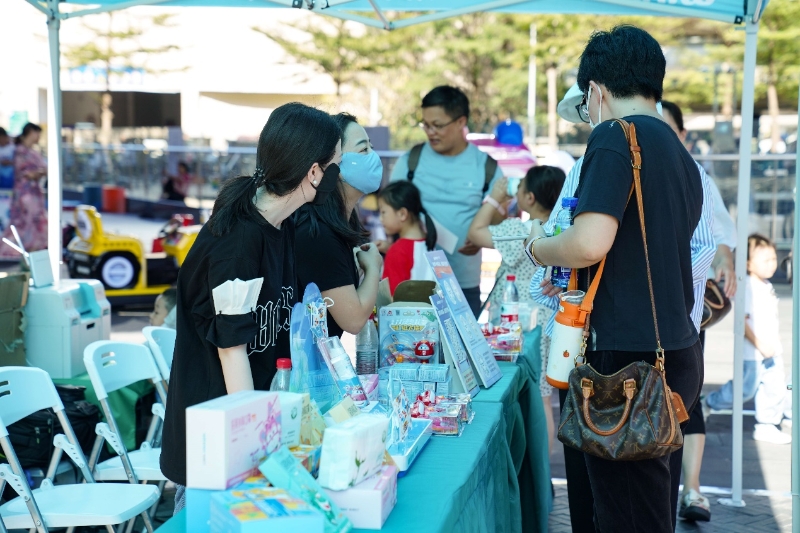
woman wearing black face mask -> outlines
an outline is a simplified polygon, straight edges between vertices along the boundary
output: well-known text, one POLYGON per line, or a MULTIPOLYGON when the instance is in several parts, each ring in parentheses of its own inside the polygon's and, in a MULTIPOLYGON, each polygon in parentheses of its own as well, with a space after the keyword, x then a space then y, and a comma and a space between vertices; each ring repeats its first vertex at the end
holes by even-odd
POLYGON ((340 130, 328 114, 298 103, 280 106, 271 114, 259 138, 256 170, 252 176, 240 176, 227 180, 220 191, 210 220, 201 230, 180 270, 177 286, 176 340, 163 435, 160 463, 164 475, 177 484, 175 512, 183 508, 186 479, 186 407, 242 390, 267 390, 276 371, 276 358, 287 356, 290 350, 289 329, 291 308, 298 299, 294 254, 294 224, 290 215, 303 204, 322 199, 338 180, 341 151, 340 130))
POLYGON ((363 328, 375 305, 382 262, 378 249, 369 242, 369 234, 360 223, 356 211, 357 204, 363 195, 376 191, 380 187, 383 171, 380 159, 372 149, 366 132, 351 114, 342 113, 333 117, 342 132, 342 153, 341 176, 337 176, 334 189, 322 205, 306 206, 296 213, 296 241, 295 252, 299 287, 301 291, 312 281, 318 286, 323 296, 331 298, 334 303, 329 309, 329 336, 341 336, 344 330, 355 335, 363 328), (365 276, 360 283, 355 257, 365 276), (363 246, 355 255, 353 249, 363 246))

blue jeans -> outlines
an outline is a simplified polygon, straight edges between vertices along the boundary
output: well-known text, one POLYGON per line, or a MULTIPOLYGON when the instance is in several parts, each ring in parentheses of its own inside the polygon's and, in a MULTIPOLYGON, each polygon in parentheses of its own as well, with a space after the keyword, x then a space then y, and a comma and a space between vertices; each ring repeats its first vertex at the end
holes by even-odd
MULTIPOLYGON (((763 361, 744 360, 743 377, 743 392, 744 402, 755 399, 756 422, 776 425, 780 423, 788 406, 786 401, 787 397, 782 357, 776 355, 772 368, 766 368, 763 361)), ((733 382, 731 379, 719 389, 710 393, 705 400, 710 409, 718 410, 733 409, 733 382)))

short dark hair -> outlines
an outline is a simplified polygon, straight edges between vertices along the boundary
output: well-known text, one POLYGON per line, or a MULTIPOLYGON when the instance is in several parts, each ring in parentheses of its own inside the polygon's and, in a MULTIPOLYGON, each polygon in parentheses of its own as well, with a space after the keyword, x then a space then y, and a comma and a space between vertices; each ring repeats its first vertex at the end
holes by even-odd
POLYGON ((611 31, 597 31, 592 34, 581 56, 577 78, 578 86, 585 94, 588 90, 590 80, 605 86, 615 98, 627 98, 639 96, 661 102, 663 91, 663 80, 665 75, 666 61, 659 43, 646 31, 631 25, 615 26, 611 31))
POLYGON ((167 289, 160 295, 167 311, 171 311, 177 303, 177 289, 173 287, 167 289))
POLYGON ((676 124, 680 132, 685 130, 682 111, 678 105, 672 102, 661 100, 662 110, 667 111, 670 115, 676 124))
POLYGON ((6 130, 4 128, 0 127, 0 137, 7 136, 8 136, 8 134, 6 130))
POLYGON ((22 140, 26 137, 33 132, 41 132, 42 128, 36 124, 30 122, 25 124, 20 135, 15 139, 15 144, 21 144, 22 140))
POLYGON ((182 167, 187 171, 185 172, 189 172, 190 170, 189 164, 185 161, 179 161, 177 165, 179 168, 182 167))
POLYGON ((445 112, 451 119, 455 120, 463 116, 468 119, 470 113, 469 104, 469 100, 462 90, 452 86, 438 86, 433 89, 423 97, 421 108, 435 107, 442 107, 445 112))
POLYGON ((405 180, 399 180, 390 183, 387 187, 380 191, 378 198, 397 211, 403 208, 407 209, 410 215, 418 220, 425 214, 426 236, 426 246, 429 251, 434 249, 438 238, 435 226, 432 218, 427 213, 423 206, 419 189, 409 181, 405 180))
POLYGON ((751 260, 751 253, 755 250, 761 248, 770 248, 775 249, 775 246, 769 238, 759 234, 755 233, 748 236, 748 243, 747 260, 751 260))
POLYGON ((556 205, 557 200, 566 178, 564 171, 557 167, 542 165, 533 167, 528 170, 524 179, 526 191, 533 193, 537 202, 541 204, 545 209, 552 210, 556 205))

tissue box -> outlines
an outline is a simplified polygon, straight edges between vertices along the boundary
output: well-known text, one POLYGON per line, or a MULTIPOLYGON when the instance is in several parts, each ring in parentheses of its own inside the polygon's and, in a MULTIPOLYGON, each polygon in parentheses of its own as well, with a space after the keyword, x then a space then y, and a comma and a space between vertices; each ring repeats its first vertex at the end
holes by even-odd
POLYGON ((281 489, 264 488, 262 489, 240 490, 236 489, 224 492, 216 492, 211 499, 211 533, 259 533, 265 531, 272 533, 324 533, 324 520, 322 514, 305 502, 281 489))
POLYGON ((418 373, 421 366, 419 363, 397 363, 390 368, 391 380, 412 381, 416 381, 418 378, 418 373))
POLYGON ((344 513, 356 528, 380 530, 397 502, 397 467, 393 465, 384 465, 379 473, 365 480, 354 487, 341 491, 325 490, 329 497, 344 513))
POLYGON ((447 381, 437 383, 437 388, 436 392, 437 396, 447 396, 451 394, 452 390, 452 376, 448 376, 447 381))
POLYGON ((316 478, 318 474, 321 452, 321 446, 300 445, 296 447, 290 448, 290 452, 306 469, 312 476, 316 478))
POLYGON ((368 400, 371 401, 378 401, 378 386, 379 378, 378 374, 371 374, 369 375, 360 375, 358 376, 368 400))
POLYGON ((426 364, 424 365, 420 365, 418 372, 418 380, 426 382, 446 382, 449 376, 449 365, 445 364, 426 364))
POLYGON ((281 444, 291 448, 300 444, 301 423, 302 419, 303 400, 303 395, 289 392, 277 392, 280 401, 281 415, 281 444))
POLYGON ((257 472, 257 467, 266 457, 280 446, 281 436, 281 417, 278 393, 259 391, 242 391, 186 408, 187 486, 191 488, 224 490, 232 487, 257 472))
POLYGON ((258 467, 268 480, 275 486, 283 489, 301 498, 307 503, 322 513, 325 520, 325 533, 346 533, 352 529, 352 525, 349 520, 330 499, 318 483, 284 446, 277 451, 258 467))
MULTIPOLYGON (((210 529, 211 503, 212 496, 220 492, 216 490, 198 489, 187 488, 185 493, 186 501, 186 531, 194 533, 208 533, 210 529)), ((270 487, 268 482, 259 471, 257 474, 244 480, 241 484, 237 485, 236 489, 241 490, 256 489, 270 487)))
POLYGON ((379 326, 380 351, 379 356, 381 367, 390 366, 396 363, 416 363, 423 360, 428 360, 434 363, 438 362, 439 346, 439 324, 438 319, 431 305, 423 303, 407 303, 401 302, 384 306, 380 309, 379 326))
POLYGON ((369 415, 365 414, 348 420, 326 429, 323 440, 318 481, 322 487, 334 490, 342 490, 354 486, 379 471, 383 461, 389 421, 388 417, 381 415, 369 415))
POLYGON ((339 423, 359 415, 361 412, 354 402, 349 396, 345 396, 340 402, 335 405, 324 415, 324 419, 327 426, 332 426, 339 423))
POLYGON ((301 394, 303 401, 301 424, 300 439, 301 444, 308 445, 317 446, 321 444, 324 431, 326 426, 323 418, 315 402, 310 399, 309 392, 301 394))

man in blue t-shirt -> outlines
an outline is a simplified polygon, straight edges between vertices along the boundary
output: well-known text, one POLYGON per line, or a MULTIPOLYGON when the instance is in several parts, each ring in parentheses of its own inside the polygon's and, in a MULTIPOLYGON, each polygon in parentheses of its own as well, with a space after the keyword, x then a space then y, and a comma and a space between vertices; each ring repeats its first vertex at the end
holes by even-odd
MULTIPOLYGON (((413 183, 419 188, 424 207, 440 227, 446 228, 458 241, 450 250, 440 232, 439 244, 443 248, 473 312, 477 315, 480 309, 480 281, 481 261, 480 248, 470 242, 467 238, 468 229, 484 200, 487 155, 466 140, 465 134, 469 115, 469 100, 461 90, 450 86, 439 86, 430 91, 422 100, 422 121, 419 126, 426 132, 428 140, 422 147, 413 177, 413 183)), ((410 152, 400 157, 393 168, 391 181, 408 179, 410 152)), ((499 205, 493 223, 498 223, 504 218, 499 205)), ((502 173, 498 167, 487 190, 502 173)))

